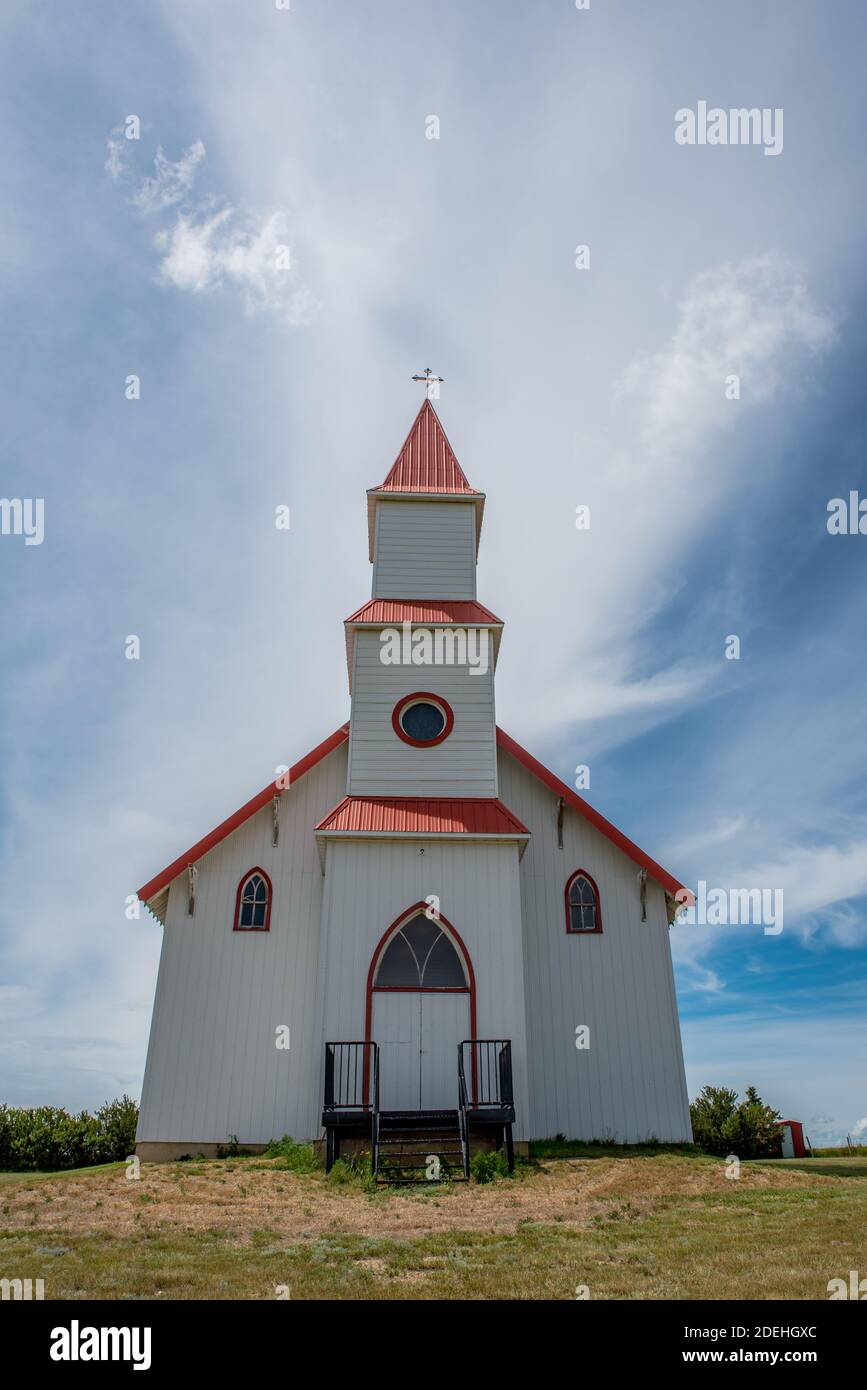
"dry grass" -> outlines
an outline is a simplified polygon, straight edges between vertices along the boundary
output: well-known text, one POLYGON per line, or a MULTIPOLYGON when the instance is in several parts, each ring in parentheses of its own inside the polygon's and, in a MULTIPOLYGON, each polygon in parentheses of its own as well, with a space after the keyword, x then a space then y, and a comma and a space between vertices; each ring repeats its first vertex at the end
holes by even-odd
POLYGON ((394 1192, 335 1186, 319 1174, 296 1174, 257 1159, 142 1166, 140 1181, 127 1180, 125 1168, 7 1181, 0 1190, 0 1276, 45 1277, 47 1297, 273 1297, 276 1285, 286 1285, 293 1297, 406 1298, 572 1298, 577 1284, 588 1284, 592 1297, 821 1298, 831 1277, 866 1266, 867 1184, 863 1176, 824 1176, 771 1165, 745 1164, 738 1182, 727 1179, 722 1161, 666 1155, 537 1161, 513 1182, 394 1192))

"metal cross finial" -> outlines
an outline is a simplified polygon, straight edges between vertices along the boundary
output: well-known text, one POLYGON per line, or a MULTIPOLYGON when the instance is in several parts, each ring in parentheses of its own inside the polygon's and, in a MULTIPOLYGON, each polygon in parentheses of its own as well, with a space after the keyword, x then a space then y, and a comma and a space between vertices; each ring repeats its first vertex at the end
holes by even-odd
POLYGON ((423 373, 413 375, 412 380, 418 382, 424 382, 426 387, 426 392, 428 399, 439 399, 439 386, 445 378, 435 375, 428 366, 423 373))

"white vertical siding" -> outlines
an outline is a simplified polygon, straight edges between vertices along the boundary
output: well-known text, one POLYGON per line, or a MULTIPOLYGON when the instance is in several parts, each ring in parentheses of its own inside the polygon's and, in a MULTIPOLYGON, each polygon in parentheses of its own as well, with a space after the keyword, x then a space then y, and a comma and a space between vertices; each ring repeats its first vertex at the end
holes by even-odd
MULTIPOLYGON (((374 841, 333 841, 328 844, 326 882, 323 904, 323 966, 322 993, 324 1017, 323 1041, 364 1037, 367 976, 372 956, 384 932, 403 911, 431 894, 439 895, 442 913, 460 935, 471 957, 477 988, 477 1028, 479 1037, 511 1039, 517 1115, 516 1138, 527 1137, 528 1097, 523 963, 517 845, 477 842, 445 843, 421 839, 417 842, 374 841)), ((457 1060, 455 1056, 455 1096, 457 1092, 457 1060)))
POLYGON ((315 824, 344 796, 347 751, 345 743, 281 796, 279 846, 273 848, 271 806, 260 811, 199 862, 195 917, 186 916, 186 879, 176 880, 170 891, 137 1136, 139 1141, 197 1143, 224 1142, 232 1133, 253 1144, 289 1133, 301 1140, 318 1134, 320 1025, 316 1014, 322 889, 321 864, 312 831, 315 824), (272 881, 274 893, 269 932, 232 932, 237 889, 243 873, 255 866, 265 869, 272 881), (289 1052, 275 1048, 275 1029, 283 1023, 292 1030, 289 1052))
POLYGON ((384 665, 380 659, 382 647, 378 630, 359 630, 356 635, 349 764, 347 790, 350 795, 377 795, 493 797, 497 795, 497 760, 492 653, 490 649, 486 674, 473 674, 468 665, 384 665), (431 748, 416 748, 397 737, 392 726, 392 713, 400 698, 419 690, 438 694, 450 704, 454 713, 454 729, 445 741, 431 748))
POLYGON ((661 1140, 690 1140, 691 1130, 663 889, 647 879, 647 922, 641 921, 637 865, 577 812, 565 809, 562 851, 557 846, 557 797, 507 753, 499 752, 500 799, 531 829, 532 837, 520 865, 526 987, 531 1137, 611 1138, 619 1142, 635 1142, 651 1137, 661 1140), (600 889, 603 933, 584 936, 566 935, 564 890, 568 876, 580 867, 589 871, 600 889), (575 1048, 575 1028, 583 1023, 590 1026, 590 1050, 580 1051, 575 1048))
POLYGON ((472 599, 476 598, 476 555, 475 508, 473 502, 379 501, 376 510, 373 598, 472 599))

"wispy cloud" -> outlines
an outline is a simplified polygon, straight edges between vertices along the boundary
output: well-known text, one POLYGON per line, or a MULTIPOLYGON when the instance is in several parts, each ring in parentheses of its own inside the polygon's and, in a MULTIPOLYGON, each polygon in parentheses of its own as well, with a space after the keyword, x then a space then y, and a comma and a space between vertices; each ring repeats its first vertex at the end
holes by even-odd
MULTIPOLYGON (((561 670, 540 680, 538 665, 528 666, 520 679, 524 725, 538 737, 549 736, 565 720, 603 723, 609 732, 592 735, 604 745, 615 730, 630 737, 705 697, 719 679, 722 660, 711 667, 693 655, 646 643, 647 623, 664 618, 666 607, 679 595, 679 565, 672 562, 672 548, 677 546, 683 563, 702 545, 704 533, 737 493, 752 463, 747 452, 718 463, 727 436, 746 425, 774 393, 782 400, 796 390, 801 362, 829 348, 836 332, 831 318, 811 298, 802 268, 785 256, 771 253, 704 270, 685 286, 672 336, 657 349, 626 364, 611 394, 612 423, 596 447, 605 464, 592 478, 591 526, 554 558, 544 536, 535 561, 549 574, 562 570, 562 592, 569 592, 577 563, 592 580, 592 600, 580 608, 580 640, 567 651, 561 670), (741 399, 726 399, 726 380, 733 372, 741 377, 741 399)), ((561 617, 555 604, 532 617, 544 658, 565 651, 558 635, 544 631, 561 617)))
POLYGON ((777 393, 793 391, 792 353, 814 354, 831 346, 836 332, 832 318, 813 302, 802 266, 790 258, 770 250, 762 255, 714 267, 696 276, 680 304, 676 330, 665 348, 637 359, 626 369, 621 385, 624 396, 637 396, 642 419, 641 439, 660 459, 669 459, 674 470, 694 462, 720 433, 740 422, 740 408, 763 403, 777 393), (727 378, 739 377, 741 397, 726 395, 727 378))
POLYGON ((197 176, 206 158, 205 144, 198 138, 174 161, 158 145, 153 173, 136 179, 126 156, 131 145, 119 127, 108 136, 105 169, 113 182, 130 186, 130 202, 143 217, 154 220, 173 212, 173 221, 156 229, 152 242, 159 254, 156 276, 164 284, 191 294, 211 294, 232 286, 240 292, 246 314, 268 311, 291 328, 309 324, 319 307, 311 290, 299 275, 286 212, 279 210, 257 216, 242 213, 226 201, 207 194, 195 200, 192 195, 197 176))
POLYGON ((203 142, 199 138, 175 162, 166 157, 161 147, 157 148, 154 164, 155 172, 153 176, 146 176, 140 182, 133 197, 134 204, 144 213, 157 213, 174 206, 186 198, 193 186, 199 166, 205 160, 206 152, 203 142))
POLYGON ((155 244, 161 253, 159 272, 163 282, 197 294, 212 292, 232 283, 242 291, 246 312, 271 311, 292 327, 309 323, 317 308, 315 296, 293 271, 286 215, 277 211, 257 222, 239 222, 232 207, 225 207, 209 216, 200 211, 194 214, 179 214, 172 227, 157 233, 155 244))

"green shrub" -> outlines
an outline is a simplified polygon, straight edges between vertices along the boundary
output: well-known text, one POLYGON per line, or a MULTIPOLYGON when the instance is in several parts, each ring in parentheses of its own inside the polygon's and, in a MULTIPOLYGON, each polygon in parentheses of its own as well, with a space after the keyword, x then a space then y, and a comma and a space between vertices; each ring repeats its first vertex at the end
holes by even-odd
POLYGON ((370 1155, 366 1153, 351 1154, 348 1158, 340 1158, 335 1161, 326 1179, 331 1184, 341 1187, 350 1185, 368 1191, 376 1190, 376 1181, 373 1176, 370 1155))
POLYGON ((242 1157, 248 1157, 252 1155, 252 1150, 241 1146, 237 1135, 230 1135, 227 1144, 218 1146, 216 1152, 216 1157, 219 1159, 242 1157))
POLYGON ((778 1125, 780 1114, 763 1103, 754 1087, 748 1087, 743 1101, 738 1105, 737 1092, 728 1088, 705 1087, 698 1098, 690 1105, 690 1110, 695 1143, 706 1152, 723 1156, 733 1152, 743 1158, 778 1156, 781 1150, 781 1137, 778 1125))
POLYGON ((126 1157, 134 1153, 138 1113, 138 1104, 125 1094, 122 1098, 107 1102, 97 1110, 95 1119, 99 1130, 97 1145, 102 1156, 95 1162, 107 1162, 126 1157))
POLYGON ((263 1157, 282 1159, 280 1167, 296 1172, 314 1172, 320 1167, 313 1145, 308 1143, 296 1143, 289 1135, 284 1135, 280 1141, 272 1140, 264 1150, 263 1157))
POLYGON ((52 1171, 100 1164, 126 1159, 134 1150, 138 1110, 135 1102, 125 1095, 121 1099, 106 1103, 93 1115, 85 1110, 75 1115, 61 1108, 48 1106, 27 1108, 0 1106, 0 1169, 20 1171, 52 1171))
POLYGON ((470 1161, 470 1173, 475 1182, 481 1184, 492 1182, 509 1176, 506 1154, 502 1150, 480 1151, 470 1161))

